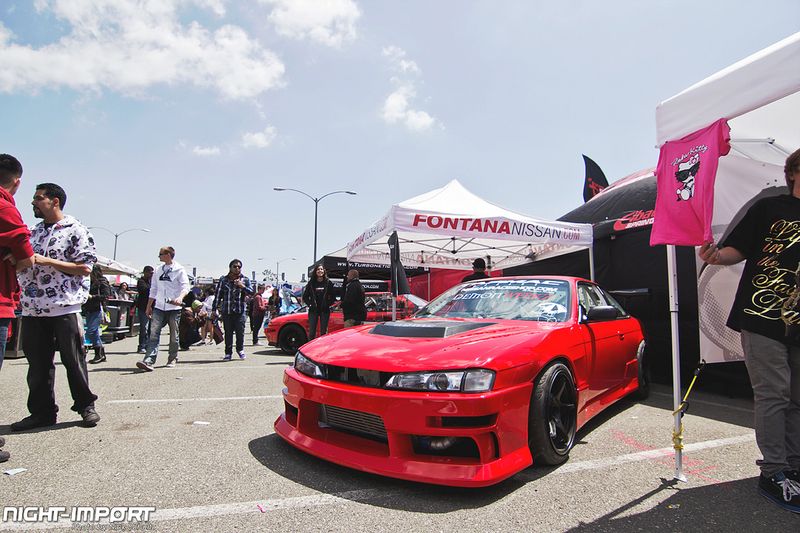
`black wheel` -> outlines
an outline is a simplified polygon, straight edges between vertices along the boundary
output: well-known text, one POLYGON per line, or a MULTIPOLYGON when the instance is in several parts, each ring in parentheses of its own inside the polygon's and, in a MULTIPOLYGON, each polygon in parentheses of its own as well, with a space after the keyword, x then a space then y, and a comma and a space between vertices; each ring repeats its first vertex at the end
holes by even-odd
POLYGON ((536 381, 531 402, 529 416, 529 443, 535 464, 550 465, 558 465, 567 460, 569 452, 574 444, 577 424, 577 391, 569 368, 564 363, 554 363, 543 372, 536 381))
POLYGON ((299 326, 295 324, 289 324, 282 328, 279 333, 278 340, 278 346, 285 354, 294 355, 301 346, 307 342, 307 336, 305 331, 299 326))
POLYGON ((632 397, 637 400, 645 400, 649 397, 651 381, 651 372, 649 362, 647 357, 646 344, 644 340, 640 344, 637 351, 638 373, 638 387, 636 391, 632 393, 632 397))

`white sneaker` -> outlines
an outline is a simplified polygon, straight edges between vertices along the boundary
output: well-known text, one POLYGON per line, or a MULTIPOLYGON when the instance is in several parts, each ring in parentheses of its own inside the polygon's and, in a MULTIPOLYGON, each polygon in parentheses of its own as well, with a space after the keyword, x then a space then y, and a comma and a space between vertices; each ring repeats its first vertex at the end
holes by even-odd
POLYGON ((177 359, 173 359, 173 360, 168 361, 166 365, 164 366, 167 368, 174 368, 176 367, 177 359))

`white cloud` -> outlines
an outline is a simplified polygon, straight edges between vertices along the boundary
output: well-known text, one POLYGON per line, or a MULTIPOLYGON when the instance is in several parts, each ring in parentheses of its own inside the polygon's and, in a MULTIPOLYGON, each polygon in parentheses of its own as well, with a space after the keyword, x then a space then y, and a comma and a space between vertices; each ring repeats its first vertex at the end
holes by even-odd
POLYGON ((300 40, 307 38, 331 47, 340 47, 343 42, 351 41, 356 38, 356 23, 361 15, 360 10, 353 0, 261 0, 262 3, 274 6, 268 18, 275 27, 278 34, 300 40))
POLYGON ((422 72, 415 62, 407 58, 406 52, 401 48, 394 46, 383 47, 382 53, 389 61, 391 69, 400 75, 390 80, 396 87, 394 91, 388 95, 384 102, 381 115, 384 121, 390 124, 402 123, 410 130, 415 131, 423 131, 431 129, 435 125, 442 125, 428 112, 412 108, 412 102, 417 95, 416 82, 422 72))
POLYGON ((434 118, 426 112, 412 109, 410 107, 410 102, 416 95, 416 91, 413 85, 401 85, 387 97, 383 105, 382 116, 385 121, 390 124, 398 123, 402 123, 409 129, 415 131, 422 131, 430 129, 436 122, 434 118))
POLYGON ((196 146, 192 150, 193 154, 203 157, 210 157, 219 156, 221 152, 219 147, 215 146, 206 147, 196 146))
POLYGON ((246 148, 265 148, 271 145, 277 135, 276 127, 272 126, 268 126, 263 131, 257 132, 247 132, 242 135, 242 145, 246 148))
POLYGON ((383 56, 388 58, 393 68, 397 71, 403 74, 421 74, 421 71, 415 61, 406 59, 406 52, 401 48, 394 46, 383 47, 382 52, 383 56))
POLYGON ((36 7, 38 11, 49 11, 69 25, 69 33, 57 41, 37 48, 14 43, 12 34, 0 24, 0 63, 4 66, 0 73, 0 91, 13 92, 63 86, 79 90, 99 91, 107 89, 124 93, 136 93, 155 85, 173 85, 186 84, 212 88, 228 99, 247 99, 282 85, 285 67, 275 54, 263 47, 238 26, 226 25, 212 31, 195 22, 184 24, 179 21, 178 8, 191 4, 210 10, 218 16, 225 15, 224 2, 220 0, 96 0, 91 2, 72 0, 37 0, 36 7))

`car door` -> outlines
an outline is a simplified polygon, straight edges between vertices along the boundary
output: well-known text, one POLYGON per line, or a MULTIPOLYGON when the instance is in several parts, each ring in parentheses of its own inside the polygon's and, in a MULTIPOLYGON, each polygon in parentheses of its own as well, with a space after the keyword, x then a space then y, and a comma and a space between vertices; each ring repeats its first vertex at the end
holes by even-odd
POLYGON ((581 325, 584 330, 586 342, 585 350, 591 359, 589 382, 589 401, 621 383, 626 369, 620 356, 624 353, 625 335, 624 327, 620 325, 625 320, 613 319, 588 321, 587 316, 589 309, 610 304, 597 286, 587 283, 578 283, 579 308, 581 325))
POLYGON ((331 332, 343 329, 344 325, 344 321, 343 314, 341 307, 341 302, 336 302, 331 308, 328 327, 328 332, 331 332))

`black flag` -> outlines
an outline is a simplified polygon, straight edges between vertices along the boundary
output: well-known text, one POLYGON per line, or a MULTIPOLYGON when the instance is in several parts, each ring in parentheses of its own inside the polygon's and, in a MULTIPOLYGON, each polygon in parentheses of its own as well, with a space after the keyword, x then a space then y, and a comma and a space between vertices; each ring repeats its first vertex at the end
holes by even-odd
POLYGON ((583 197, 585 202, 593 197, 608 186, 607 180, 604 174, 598 165, 593 160, 582 154, 585 164, 585 181, 583 191, 583 197))
POLYGON ((392 287, 392 293, 395 297, 400 294, 410 294, 411 292, 406 276, 405 271, 400 259, 399 239, 395 230, 389 238, 388 243, 390 250, 390 263, 392 287))

